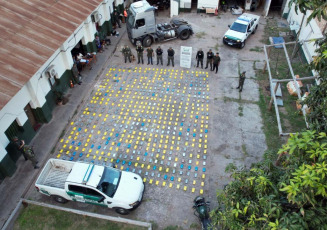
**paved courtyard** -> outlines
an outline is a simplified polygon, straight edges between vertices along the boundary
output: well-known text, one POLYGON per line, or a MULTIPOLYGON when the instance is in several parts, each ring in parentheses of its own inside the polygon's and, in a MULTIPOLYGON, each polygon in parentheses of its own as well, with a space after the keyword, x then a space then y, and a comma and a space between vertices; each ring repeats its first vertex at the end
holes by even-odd
MULTIPOLYGON (((235 20, 236 16, 226 13, 219 18, 203 14, 185 13, 180 16, 191 23, 196 34, 186 41, 175 40, 159 44, 164 50, 164 65, 137 65, 136 61, 125 64, 120 50, 124 44, 130 45, 126 34, 124 34, 113 57, 106 64, 104 74, 100 76, 72 119, 56 147, 54 153, 49 157, 75 161, 86 161, 106 165, 114 162, 120 169, 142 174, 146 187, 144 201, 140 207, 128 216, 128 218, 157 223, 159 229, 172 225, 177 225, 189 230, 191 225, 200 223, 193 214, 192 201, 197 195, 203 195, 211 204, 212 209, 217 206, 216 192, 231 180, 224 170, 230 162, 240 166, 249 166, 260 159, 266 148, 265 137, 262 131, 262 121, 258 104, 259 98, 259 91, 255 76, 255 68, 261 68, 264 58, 263 53, 251 52, 251 48, 263 45, 259 41, 263 33, 265 19, 262 18, 257 33, 251 37, 243 50, 228 47, 222 44, 222 37, 228 26, 235 20), (211 48, 215 52, 219 51, 222 60, 217 74, 207 69, 196 68, 194 58, 190 69, 179 68, 180 45, 193 47, 193 58, 200 47, 206 52, 211 48), (171 45, 175 50, 175 68, 166 67, 166 51, 171 45), (238 75, 240 71, 246 71, 246 79, 243 92, 239 93, 236 88, 238 84, 238 75)), ((113 210, 75 202, 70 202, 64 206, 118 216, 113 210)), ((26 197, 31 199, 49 203, 54 203, 49 198, 37 193, 32 187, 26 197)), ((157 23, 167 21, 164 14, 159 14, 157 23)), ((134 46, 132 53, 136 54, 134 46)))

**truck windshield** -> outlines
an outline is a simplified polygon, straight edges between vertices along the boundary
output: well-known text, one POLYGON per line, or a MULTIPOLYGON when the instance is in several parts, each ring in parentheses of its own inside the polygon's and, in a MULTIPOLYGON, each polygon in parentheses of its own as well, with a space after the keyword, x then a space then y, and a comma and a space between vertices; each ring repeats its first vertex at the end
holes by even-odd
POLYGON ((232 30, 243 33, 246 33, 247 27, 247 25, 242 24, 234 22, 230 28, 232 30))
POLYGON ((128 16, 127 21, 131 28, 132 27, 134 26, 135 17, 130 13, 128 16))
POLYGON ((121 175, 121 172, 117 170, 111 168, 105 167, 104 172, 101 179, 99 185, 97 186, 97 190, 98 189, 110 197, 113 197, 118 187, 121 175))

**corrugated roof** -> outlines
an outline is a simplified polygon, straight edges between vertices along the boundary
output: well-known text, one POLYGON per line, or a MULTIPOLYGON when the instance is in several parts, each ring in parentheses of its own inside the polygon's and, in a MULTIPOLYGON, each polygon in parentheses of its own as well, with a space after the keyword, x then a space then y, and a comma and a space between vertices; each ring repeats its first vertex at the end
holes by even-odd
POLYGON ((99 5, 104 0, 9 0, 0 0, 0 91, 0 109, 2 109, 9 101, 25 84, 37 71, 69 37, 77 28, 99 5))

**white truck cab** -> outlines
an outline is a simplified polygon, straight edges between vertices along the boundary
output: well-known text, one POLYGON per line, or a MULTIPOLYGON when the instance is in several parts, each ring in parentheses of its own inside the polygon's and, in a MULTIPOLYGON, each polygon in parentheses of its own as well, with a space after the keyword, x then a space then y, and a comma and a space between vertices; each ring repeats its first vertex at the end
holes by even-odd
POLYGON ((123 171, 110 167, 81 162, 73 162, 56 159, 50 159, 45 166, 38 178, 35 185, 37 190, 41 193, 53 197, 58 203, 65 203, 70 200, 99 205, 115 209, 116 212, 123 215, 127 214, 132 210, 138 207, 143 197, 144 185, 141 177, 135 173, 123 171))
POLYGON ((223 43, 227 45, 234 46, 241 48, 243 48, 247 39, 250 35, 255 33, 258 27, 260 16, 255 15, 253 14, 245 13, 240 16, 237 19, 230 27, 229 25, 229 29, 225 34, 223 38, 223 43))

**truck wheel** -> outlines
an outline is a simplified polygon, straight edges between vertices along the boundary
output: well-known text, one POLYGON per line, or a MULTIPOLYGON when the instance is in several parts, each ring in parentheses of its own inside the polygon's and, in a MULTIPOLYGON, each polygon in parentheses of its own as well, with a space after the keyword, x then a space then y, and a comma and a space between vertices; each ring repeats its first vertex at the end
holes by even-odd
POLYGON ((143 39, 143 45, 144 47, 148 47, 151 46, 152 42, 152 41, 151 37, 147 36, 143 39))
POLYGON ((240 48, 240 49, 244 48, 245 44, 245 40, 241 43, 240 48))
POLYGON ((256 34, 255 33, 258 27, 258 24, 253 31, 252 34, 256 34))
POLYGON ((181 40, 185 40, 189 38, 190 36, 190 31, 186 29, 182 31, 179 36, 181 40))
POLYGON ((125 215, 129 214, 131 212, 129 210, 122 208, 115 208, 115 210, 118 214, 125 215))
POLYGON ((53 198, 56 202, 61 203, 63 204, 68 202, 68 200, 60 196, 55 195, 54 197, 53 195, 53 198))

